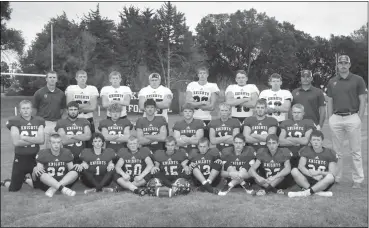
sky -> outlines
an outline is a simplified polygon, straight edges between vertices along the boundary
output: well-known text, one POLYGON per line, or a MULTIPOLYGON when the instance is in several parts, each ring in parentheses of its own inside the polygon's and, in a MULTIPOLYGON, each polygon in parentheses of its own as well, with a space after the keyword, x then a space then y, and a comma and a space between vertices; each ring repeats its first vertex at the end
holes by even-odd
MULTIPOLYGON (((172 2, 177 8, 177 10, 185 14, 187 25, 191 31, 195 32, 195 28, 202 18, 209 14, 233 13, 239 10, 248 10, 253 8, 260 12, 265 12, 269 17, 273 17, 280 22, 287 21, 295 25, 296 29, 301 30, 313 36, 318 36, 329 38, 331 34, 338 35, 350 35, 353 31, 358 29, 368 21, 368 2, 172 2)), ((163 2, 9 2, 12 10, 11 19, 7 23, 10 28, 21 30, 25 39, 27 49, 31 43, 35 38, 37 33, 41 32, 45 24, 52 18, 62 14, 64 11, 69 19, 78 21, 91 10, 95 10, 98 3, 100 3, 100 11, 103 16, 113 20, 117 23, 119 22, 119 11, 122 11, 123 7, 132 5, 141 9, 150 8, 155 9, 159 9, 163 2)))

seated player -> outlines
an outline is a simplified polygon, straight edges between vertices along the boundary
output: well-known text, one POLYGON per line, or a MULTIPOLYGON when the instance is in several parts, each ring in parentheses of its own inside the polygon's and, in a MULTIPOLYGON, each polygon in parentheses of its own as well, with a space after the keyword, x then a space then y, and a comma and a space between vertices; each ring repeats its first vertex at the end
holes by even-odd
POLYGON ((232 147, 233 137, 239 133, 240 133, 241 124, 239 120, 231 117, 231 106, 225 103, 221 103, 219 106, 220 114, 220 118, 215 120, 210 121, 209 126, 208 124, 210 142, 214 145, 221 151, 225 148, 232 147))
POLYGON ((192 167, 192 171, 194 179, 194 183, 196 187, 200 186, 199 190, 202 191, 206 190, 211 193, 218 194, 218 190, 216 188, 219 184, 221 179, 219 174, 222 168, 222 161, 220 158, 220 153, 218 149, 214 148, 209 148, 209 140, 206 138, 201 138, 199 141, 198 150, 192 152, 189 156, 190 163, 190 167, 192 167))
POLYGON ((283 189, 278 189, 280 184, 291 171, 290 160, 292 153, 286 148, 279 148, 279 140, 277 135, 273 134, 267 136, 266 142, 267 144, 267 148, 260 148, 257 152, 256 157, 256 161, 250 168, 249 172, 254 179, 257 184, 263 188, 256 192, 256 195, 261 196, 271 192, 280 194, 284 194, 283 189), (259 168, 259 174, 257 171, 259 168))
POLYGON ((14 157, 11 178, 1 181, 1 186, 7 187, 9 192, 15 192, 20 190, 24 182, 32 186, 32 182, 29 178, 25 179, 27 174, 31 174, 36 163, 35 157, 39 150, 40 145, 44 144, 44 132, 45 120, 39 117, 32 117, 32 103, 28 100, 22 100, 19 104, 20 115, 11 118, 6 122, 6 126, 11 132, 11 137, 15 152, 14 157))
POLYGON ((177 146, 177 142, 173 136, 168 136, 165 141, 166 150, 157 150, 154 154, 154 166, 151 171, 151 174, 157 179, 158 185, 164 185, 164 187, 156 188, 154 196, 167 196, 169 197, 180 194, 187 194, 190 190, 189 182, 182 179, 188 180, 191 176, 191 168, 187 165, 189 161, 188 155, 184 149, 175 149, 177 146), (185 185, 184 187, 181 185, 185 185))
POLYGON ((161 116, 155 116, 156 108, 156 102, 152 99, 148 99, 144 102, 145 114, 146 112, 146 117, 139 118, 136 123, 137 136, 139 144, 143 146, 148 147, 153 153, 157 150, 164 150, 164 143, 167 136, 168 135, 167 124, 165 117, 161 116))
POLYGON ((35 187, 44 191, 46 196, 51 197, 58 191, 59 191, 68 196, 75 196, 76 192, 70 189, 71 185, 76 181, 78 177, 78 173, 75 169, 73 165, 73 160, 74 160, 72 152, 66 148, 62 148, 62 140, 59 134, 56 133, 51 135, 49 139, 51 147, 50 149, 44 149, 39 152, 36 157, 37 164, 32 175, 34 189, 35 187))
POLYGON ((183 120, 178 121, 174 124, 173 129, 174 134, 173 135, 177 141, 178 146, 186 150, 189 155, 192 150, 196 150, 199 143, 199 139, 204 136, 204 131, 205 123, 201 120, 193 118, 194 109, 191 105, 186 103, 182 108, 183 112, 183 120))
POLYGON ((226 178, 228 184, 224 186, 224 188, 217 194, 222 196, 226 195, 234 187, 240 185, 248 194, 252 194, 251 184, 249 180, 251 177, 248 172, 251 166, 255 161, 256 152, 253 147, 246 146, 245 137, 240 133, 234 137, 233 142, 234 147, 223 149, 222 154, 222 159, 224 163, 223 169, 221 172, 221 177, 226 178))
POLYGON ((141 196, 145 195, 147 193, 145 188, 138 188, 140 187, 144 187, 151 178, 150 172, 153 167, 153 162, 150 156, 150 151, 147 147, 143 147, 139 148, 138 140, 135 136, 130 136, 127 144, 128 148, 123 148, 119 150, 118 155, 119 159, 116 165, 116 169, 115 180, 123 189, 128 189, 134 193, 141 196))
POLYGON ((86 148, 81 152, 80 158, 82 162, 81 164, 84 169, 81 176, 81 180, 83 184, 89 188, 83 192, 86 194, 103 191, 104 192, 114 192, 113 188, 108 188, 112 181, 114 172, 114 165, 113 161, 116 156, 115 151, 110 148, 103 148, 105 140, 104 136, 100 133, 96 132, 91 136, 93 148, 86 148))
POLYGON ((278 125, 278 121, 275 118, 267 116, 266 110, 267 104, 265 100, 259 99, 256 104, 255 111, 257 115, 246 118, 243 124, 243 134, 246 138, 246 142, 253 146, 256 151, 260 148, 266 148, 266 137, 270 134, 276 134, 278 125))
POLYGON ((332 192, 327 192, 333 185, 335 181, 334 171, 336 170, 336 166, 338 158, 336 153, 332 150, 328 148, 322 146, 324 138, 322 131, 314 130, 311 134, 311 146, 306 146, 300 150, 300 157, 299 164, 298 168, 293 168, 291 173, 295 181, 298 185, 304 189, 304 191, 296 192, 289 192, 288 195, 290 197, 302 197, 309 196, 315 194, 323 196, 333 196, 332 192))
POLYGON ((111 148, 117 153, 122 147, 126 147, 126 143, 130 135, 130 130, 132 129, 132 125, 130 121, 126 118, 120 118, 122 109, 122 105, 118 103, 114 103, 108 106, 108 110, 111 118, 100 120, 98 129, 103 135, 106 141, 106 148, 111 148))

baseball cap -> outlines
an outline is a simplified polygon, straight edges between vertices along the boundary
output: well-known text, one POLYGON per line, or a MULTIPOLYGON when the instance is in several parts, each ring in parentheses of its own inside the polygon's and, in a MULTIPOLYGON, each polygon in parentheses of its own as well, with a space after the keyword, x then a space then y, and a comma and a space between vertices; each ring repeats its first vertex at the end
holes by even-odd
POLYGON ((346 62, 350 63, 350 60, 349 56, 345 55, 342 55, 338 57, 338 62, 346 62))
POLYGON ((309 70, 302 70, 301 73, 301 77, 312 77, 312 72, 309 70))
POLYGON ((157 79, 161 80, 161 76, 157 73, 153 73, 149 75, 149 80, 153 79, 157 79))

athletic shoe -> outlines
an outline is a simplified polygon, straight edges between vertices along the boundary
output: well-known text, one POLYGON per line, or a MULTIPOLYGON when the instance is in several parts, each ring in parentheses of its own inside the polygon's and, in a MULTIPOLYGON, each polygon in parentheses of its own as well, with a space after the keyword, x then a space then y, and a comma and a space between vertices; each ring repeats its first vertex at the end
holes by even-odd
POLYGON ((134 190, 133 193, 139 195, 139 196, 143 196, 146 195, 146 190, 143 188, 138 188, 134 190))
POLYGON ((96 193, 96 189, 94 188, 90 189, 86 189, 84 192, 84 194, 87 194, 96 193))
POLYGON ((224 187, 221 191, 219 191, 218 195, 223 196, 224 196, 229 192, 231 192, 229 191, 233 188, 228 185, 227 185, 225 186, 224 187))
POLYGON ((7 182, 11 182, 11 180, 10 179, 6 179, 0 182, 0 184, 1 186, 6 187, 5 185, 7 182))
POLYGON ((261 189, 255 192, 255 196, 262 196, 266 195, 266 191, 263 189, 261 189))
POLYGON ((304 191, 292 192, 288 192, 288 197, 292 198, 293 197, 306 197, 311 195, 310 192, 310 190, 306 190, 304 191))
POLYGON ((333 196, 333 192, 329 191, 322 191, 320 192, 316 192, 315 195, 326 197, 332 197, 333 196))
POLYGON ((355 182, 352 187, 354 189, 361 189, 361 185, 362 184, 355 182))
POLYGON ((217 195, 219 194, 219 190, 218 189, 214 187, 213 190, 213 192, 212 193, 216 195, 217 195))
POLYGON ((62 187, 64 188, 60 191, 65 195, 70 196, 75 196, 76 194, 76 192, 66 187, 62 187))
POLYGON ((110 193, 114 192, 114 189, 112 188, 107 187, 103 187, 102 190, 102 192, 106 193, 110 193))
POLYGON ((116 186, 113 188, 113 192, 122 192, 123 190, 124 189, 120 186, 116 186))
POLYGON ((278 189, 277 192, 277 194, 284 195, 285 193, 282 189, 278 189))
POLYGON ((45 195, 51 198, 52 196, 53 198, 53 196, 56 192, 58 190, 52 187, 50 187, 45 193, 45 195))

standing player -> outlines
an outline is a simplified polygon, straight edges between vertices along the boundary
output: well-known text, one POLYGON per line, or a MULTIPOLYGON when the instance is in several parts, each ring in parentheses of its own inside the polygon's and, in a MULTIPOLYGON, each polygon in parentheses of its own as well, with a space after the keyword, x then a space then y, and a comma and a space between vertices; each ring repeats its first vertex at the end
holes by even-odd
POLYGON ((217 147, 220 152, 225 148, 231 147, 233 142, 233 137, 239 133, 240 133, 241 124, 239 120, 235 118, 230 118, 231 110, 231 106, 225 103, 221 103, 219 106, 220 114, 220 118, 215 120, 210 121, 208 125, 210 142, 217 147))
POLYGON ((119 118, 125 118, 127 117, 127 113, 126 106, 129 106, 130 104, 131 97, 132 93, 131 89, 127 86, 122 86, 120 85, 121 81, 121 75, 120 73, 116 71, 112 71, 109 75, 109 80, 111 84, 110 86, 105 86, 101 89, 100 96, 102 99, 102 106, 107 109, 107 119, 111 119, 111 115, 109 110, 108 109, 111 104, 113 104, 117 103, 121 105, 122 105, 122 108, 119 118))
POLYGON ((82 171, 81 161, 79 156, 82 151, 86 146, 86 143, 91 137, 90 123, 84 118, 78 118, 79 105, 76 101, 72 101, 67 104, 67 115, 68 115, 66 119, 59 120, 56 125, 55 130, 61 137, 62 141, 62 145, 73 153, 74 157, 73 163, 76 167, 78 172, 82 171))
POLYGON ((80 159, 82 160, 82 164, 81 164, 84 169, 82 173, 81 180, 84 185, 92 189, 88 189, 83 192, 86 194, 103 191, 104 192, 113 192, 113 188, 107 188, 106 186, 110 185, 113 179, 114 169, 114 165, 113 161, 116 155, 113 149, 109 148, 103 148, 104 143, 105 141, 104 136, 100 133, 97 132, 92 135, 92 140, 93 148, 88 148, 84 149, 80 155, 80 159))
MULTIPOLYGON (((156 102, 156 109, 155 116, 163 116, 168 123, 168 110, 170 107, 173 98, 173 94, 170 89, 161 85, 160 86, 161 80, 161 76, 157 73, 153 73, 149 75, 149 86, 145 87, 140 90, 138 95, 139 99, 139 109, 145 111, 145 100, 152 99, 156 102)), ((146 117, 146 112, 144 112, 143 118, 144 117, 146 117)))
POLYGON ((161 150, 164 149, 164 143, 166 138, 168 134, 167 129, 167 122, 163 116, 155 116, 156 108, 156 102, 152 99, 147 99, 144 104, 146 117, 139 118, 136 123, 137 134, 138 140, 140 145, 147 146, 153 153, 157 150, 161 150))
POLYGON ((131 122, 126 118, 122 119, 120 116, 121 114, 122 108, 121 104, 117 103, 113 103, 108 107, 108 111, 110 114, 110 118, 106 119, 100 121, 98 129, 103 135, 106 141, 106 148, 111 148, 117 153, 119 149, 127 146, 125 144, 130 136, 130 130, 132 126, 131 122))
POLYGON ((246 139, 246 143, 248 143, 253 146, 256 151, 260 148, 266 148, 266 137, 270 134, 276 134, 278 126, 278 122, 275 118, 266 116, 267 103, 264 99, 259 99, 256 104, 256 116, 249 117, 244 121, 243 128, 244 128, 243 133, 246 139))
MULTIPOLYGON (((272 89, 263 90, 260 94, 259 98, 266 100, 268 105, 267 110, 269 117, 273 117, 280 123, 287 119, 287 115, 290 110, 291 104, 293 98, 291 92, 284 90, 280 88, 282 84, 282 78, 278 73, 273 73, 269 79, 269 83, 272 89)), ((277 130, 278 137, 280 133, 280 127, 277 130)))
POLYGON ((293 168, 291 173, 296 183, 305 190, 298 192, 289 192, 288 195, 290 197, 303 197, 315 194, 323 196, 332 196, 332 192, 326 192, 333 186, 335 177, 334 174, 338 158, 336 153, 333 150, 323 147, 324 136, 322 132, 315 129, 311 134, 311 139, 310 141, 312 146, 306 146, 300 150, 301 157, 300 159, 298 168, 293 168))
POLYGON ((204 134, 205 137, 209 138, 209 131, 207 127, 206 127, 209 123, 212 118, 211 113, 214 109, 220 91, 216 83, 208 83, 207 79, 209 75, 208 69, 204 67, 198 68, 198 73, 199 81, 189 83, 186 90, 186 103, 189 103, 195 110, 194 114, 194 118, 202 120, 206 123, 204 134))
POLYGON ((236 73, 236 80, 237 84, 229 85, 226 89, 225 93, 226 97, 226 103, 232 107, 232 117, 238 119, 242 124, 246 117, 252 117, 253 113, 252 109, 254 108, 259 95, 259 91, 257 87, 253 84, 246 84, 248 80, 247 73, 243 70, 238 70, 236 73))
MULTIPOLYGON (((97 104, 97 98, 99 95, 97 88, 94 86, 86 85, 87 79, 87 74, 84 70, 79 70, 76 74, 77 85, 72 85, 68 86, 65 92, 66 96, 67 104, 71 101, 77 101, 79 104, 79 113, 78 118, 86 118, 90 123, 90 127, 91 133, 95 133, 95 126, 93 116, 94 111, 96 110, 97 104)), ((87 143, 86 147, 92 148, 91 140, 87 143)))
POLYGON ((201 191, 205 190, 211 193, 218 194, 218 190, 216 188, 219 184, 221 179, 219 174, 222 168, 222 161, 220 158, 220 153, 218 149, 214 148, 210 149, 209 146, 209 141, 206 137, 199 139, 198 151, 194 151, 189 155, 189 159, 191 163, 189 166, 193 168, 192 173, 193 171, 194 182, 195 186, 199 186, 201 191))
POLYGON ((61 136, 55 133, 50 136, 50 140, 51 148, 42 150, 38 153, 36 158, 37 164, 35 168, 32 177, 34 182, 33 186, 44 191, 46 196, 51 197, 58 191, 59 191, 68 196, 75 196, 76 192, 70 189, 70 185, 72 185, 76 181, 78 177, 78 173, 73 167, 73 155, 69 149, 63 148, 62 149, 61 136))
POLYGON ((183 114, 184 119, 179 121, 174 124, 173 128, 174 136, 176 140, 179 147, 184 148, 189 155, 192 150, 196 150, 199 143, 199 139, 201 139, 204 135, 204 122, 201 120, 193 119, 194 110, 190 104, 184 104, 182 108, 183 114))
POLYGON ((25 179, 26 174, 31 174, 36 163, 35 157, 38 151, 39 151, 40 145, 44 143, 44 130, 45 122, 41 117, 32 117, 32 105, 31 101, 27 100, 22 100, 19 104, 20 116, 16 116, 11 118, 6 122, 6 126, 11 132, 12 143, 15 147, 15 152, 12 170, 11 179, 7 179, 1 182, 1 186, 5 186, 11 192, 15 192, 20 190, 25 179))
POLYGON ((233 142, 234 147, 223 149, 222 154, 222 159, 224 163, 223 169, 221 172, 221 176, 226 179, 228 184, 224 186, 224 188, 217 194, 223 196, 230 192, 233 187, 240 185, 248 194, 252 194, 253 191, 250 187, 250 182, 245 182, 252 177, 250 175, 248 172, 251 166, 255 161, 256 152, 253 147, 246 146, 245 137, 240 133, 234 137, 233 142))
POLYGON ((261 196, 267 193, 271 192, 280 194, 284 194, 282 189, 276 190, 281 187, 279 185, 290 172, 291 168, 289 159, 291 158, 291 152, 286 148, 279 148, 279 140, 277 135, 272 134, 267 136, 266 142, 267 144, 267 148, 260 148, 257 152, 256 157, 256 161, 251 167, 249 171, 252 177, 254 177, 256 183, 263 188, 256 192, 256 196, 261 196), (259 168, 259 172, 257 171, 259 168))
POLYGON ((128 141, 128 148, 123 148, 119 150, 118 155, 119 159, 116 165, 116 169, 115 180, 122 188, 127 189, 138 195, 142 196, 146 194, 146 188, 138 188, 145 186, 147 182, 152 178, 150 172, 153 167, 153 162, 150 156, 151 152, 147 147, 143 147, 139 148, 139 146, 137 138, 131 135, 128 141))

